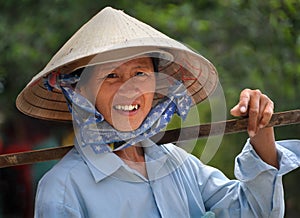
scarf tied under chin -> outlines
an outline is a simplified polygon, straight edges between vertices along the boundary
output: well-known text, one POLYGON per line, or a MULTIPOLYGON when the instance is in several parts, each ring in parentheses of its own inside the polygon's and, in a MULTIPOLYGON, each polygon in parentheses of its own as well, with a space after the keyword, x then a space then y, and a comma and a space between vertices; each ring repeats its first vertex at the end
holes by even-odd
POLYGON ((93 150, 96 154, 120 150, 136 144, 156 134, 165 128, 175 113, 179 115, 184 120, 189 112, 192 101, 188 94, 184 85, 178 81, 169 87, 168 94, 153 107, 139 128, 135 130, 126 132, 118 131, 105 121, 103 116, 90 101, 75 91, 73 87, 64 81, 60 87, 67 101, 69 109, 72 113, 77 143, 80 146, 91 146, 93 150), (116 146, 111 146, 113 144, 116 146))

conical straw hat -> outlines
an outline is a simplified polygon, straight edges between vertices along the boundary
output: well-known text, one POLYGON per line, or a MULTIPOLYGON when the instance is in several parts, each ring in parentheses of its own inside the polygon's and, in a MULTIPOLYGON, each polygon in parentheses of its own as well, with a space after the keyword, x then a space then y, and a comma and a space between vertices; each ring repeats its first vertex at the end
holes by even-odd
POLYGON ((168 54, 173 58, 172 62, 160 69, 163 72, 174 77, 182 80, 193 98, 195 104, 200 102, 206 98, 215 89, 217 82, 217 73, 213 65, 206 59, 177 41, 172 39, 148 25, 124 13, 123 11, 114 9, 110 7, 106 7, 79 29, 53 57, 43 70, 34 77, 18 96, 16 102, 17 108, 22 112, 30 116, 43 119, 62 121, 72 121, 72 116, 68 109, 65 98, 59 88, 49 92, 44 85, 44 79, 50 72, 58 72, 64 74, 70 73, 76 69, 89 65, 94 61, 98 63, 106 62, 116 60, 149 52, 159 52, 162 54, 168 54))

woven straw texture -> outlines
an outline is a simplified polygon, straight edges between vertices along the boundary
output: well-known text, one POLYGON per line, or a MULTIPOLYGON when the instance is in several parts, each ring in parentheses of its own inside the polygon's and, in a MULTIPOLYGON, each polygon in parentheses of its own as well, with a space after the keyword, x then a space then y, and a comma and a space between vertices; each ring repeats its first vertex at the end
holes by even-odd
MULTIPOLYGON (((206 99, 209 94, 213 92, 216 86, 218 78, 215 67, 206 59, 177 41, 172 39, 148 25, 126 14, 122 11, 107 7, 102 10, 76 32, 54 56, 42 71, 32 78, 30 82, 22 91, 17 98, 16 103, 18 109, 27 115, 42 119, 61 121, 72 121, 72 116, 68 109, 65 99, 60 90, 56 89, 52 91, 48 91, 44 86, 43 78, 52 72, 69 73, 80 67, 122 59, 148 52, 159 51, 170 53, 173 57, 173 61, 166 65, 160 67, 160 72, 173 77, 176 79, 183 81, 188 90, 189 94, 193 97, 194 105, 206 99)), ((157 87, 161 89, 167 88, 168 83, 161 80, 158 84, 166 84, 166 87, 157 87)))

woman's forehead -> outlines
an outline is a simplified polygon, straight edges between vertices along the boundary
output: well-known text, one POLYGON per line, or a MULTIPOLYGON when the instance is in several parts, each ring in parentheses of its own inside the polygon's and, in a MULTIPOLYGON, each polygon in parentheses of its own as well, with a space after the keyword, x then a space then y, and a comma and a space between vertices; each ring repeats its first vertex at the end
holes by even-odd
POLYGON ((128 66, 140 68, 143 67, 153 67, 152 59, 150 57, 146 56, 140 56, 142 57, 137 57, 130 59, 119 61, 107 63, 101 64, 95 66, 95 70, 99 70, 104 71, 112 70, 118 68, 122 66, 128 66))

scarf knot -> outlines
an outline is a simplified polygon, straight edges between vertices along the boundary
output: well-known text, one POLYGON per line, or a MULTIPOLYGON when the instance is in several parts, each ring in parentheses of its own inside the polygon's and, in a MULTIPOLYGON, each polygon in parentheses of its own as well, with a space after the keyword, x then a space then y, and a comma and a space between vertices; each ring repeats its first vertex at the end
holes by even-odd
MULTIPOLYGON (((56 86, 59 85, 67 101, 69 109, 72 114, 74 122, 73 122, 78 143, 76 144, 80 147, 91 146, 96 154, 101 153, 114 151, 123 149, 142 141, 156 134, 165 128, 175 113, 183 119, 185 119, 189 111, 192 102, 190 97, 188 95, 185 86, 179 81, 175 82, 174 85, 170 86, 167 95, 151 109, 149 113, 139 128, 135 130, 126 132, 118 131, 105 121, 103 116, 89 100, 75 91, 70 84, 72 84, 79 79, 63 75, 63 77, 58 79, 55 78, 56 82, 56 86), (113 142, 115 146, 112 146, 113 142)), ((52 82, 53 78, 48 79, 46 83, 52 82)))

